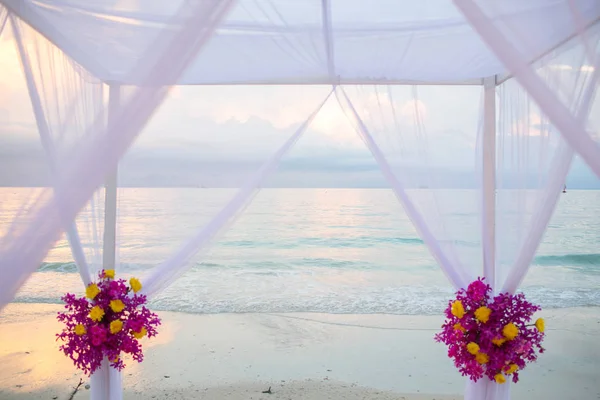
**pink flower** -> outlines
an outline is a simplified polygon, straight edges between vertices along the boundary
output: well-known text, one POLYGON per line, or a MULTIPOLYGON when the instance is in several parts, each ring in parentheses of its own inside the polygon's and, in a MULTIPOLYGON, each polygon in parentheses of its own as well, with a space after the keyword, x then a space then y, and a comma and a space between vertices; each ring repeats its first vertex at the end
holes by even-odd
POLYGON ((522 341, 519 346, 515 351, 518 354, 522 354, 526 353, 530 351, 532 347, 532 345, 531 343, 526 341, 522 341))
MULTIPOLYGON (((491 299, 491 288, 480 277, 465 289, 458 290, 456 298, 450 301, 445 312, 446 318, 441 332, 435 335, 435 340, 448 346, 448 356, 453 359, 455 365, 463 376, 468 376, 471 380, 476 381, 485 376, 494 382, 496 375, 506 372, 507 365, 514 365, 518 368, 511 374, 513 382, 518 382, 520 371, 525 368, 527 363, 536 361, 538 353, 543 353, 545 349, 540 345, 545 335, 529 322, 535 312, 539 311, 540 307, 527 302, 523 294, 511 295, 505 292, 491 299), (483 305, 490 309, 489 318, 486 323, 481 323, 475 316, 475 311, 483 305), (465 311, 460 320, 454 316, 451 309, 454 301, 461 301, 465 311), (509 324, 514 325, 512 332, 516 332, 516 336, 510 340, 503 336, 504 327, 509 324), (479 350, 474 355, 468 351, 468 345, 475 342, 479 350), (477 359, 488 361, 480 364, 477 359)), ((470 345, 471 351, 477 347, 470 345)))
POLYGON ((89 332, 91 339, 92 345, 97 346, 99 346, 105 342, 107 337, 107 330, 102 327, 96 325, 91 327, 90 326, 89 332))
POLYGON ((144 326, 144 322, 140 319, 129 318, 127 325, 128 329, 133 330, 131 331, 137 332, 141 331, 142 327, 144 326))
POLYGON ((482 300, 486 297, 488 291, 491 291, 491 287, 483 282, 483 279, 479 279, 469 284, 467 289, 467 293, 474 301, 478 302, 482 300))
POLYGON ((60 347, 61 351, 72 360, 75 366, 87 374, 91 374, 98 369, 105 357, 109 359, 111 366, 120 370, 125 367, 121 354, 125 353, 131 355, 134 361, 141 362, 143 358, 142 347, 139 340, 134 337, 131 333, 134 327, 136 332, 144 331, 147 337, 152 337, 156 335, 160 320, 157 315, 148 310, 145 306, 147 300, 144 295, 130 292, 124 280, 115 280, 107 278, 101 271, 97 284, 99 291, 92 301, 88 301, 85 297, 78 298, 68 292, 62 299, 65 303, 65 311, 58 313, 57 319, 64 324, 64 330, 56 336, 64 343, 60 347), (95 306, 102 308, 106 313, 98 324, 89 318, 90 310, 95 306), (124 323, 125 328, 113 333, 107 328, 117 319, 121 319, 124 323), (119 306, 120 312, 116 313, 111 309, 110 305, 113 300, 119 300, 119 306), (81 325, 85 330, 85 334, 77 335, 82 332, 81 325))
POLYGON ((109 282, 109 292, 110 296, 114 299, 120 298, 123 295, 127 293, 127 288, 123 280, 113 280, 109 282))

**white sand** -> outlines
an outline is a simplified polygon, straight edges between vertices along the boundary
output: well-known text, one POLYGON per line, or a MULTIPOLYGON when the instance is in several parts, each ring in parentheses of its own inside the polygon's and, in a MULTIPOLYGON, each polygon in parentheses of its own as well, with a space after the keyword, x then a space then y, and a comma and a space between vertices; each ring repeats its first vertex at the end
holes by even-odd
MULTIPOLYGON (((341 315, 313 314, 249 314, 199 315, 159 312, 164 322, 159 337, 144 341, 146 360, 140 365, 129 362, 124 374, 125 399, 340 399, 436 399, 440 400, 459 399, 464 387, 464 380, 455 370, 442 345, 433 342, 432 338, 443 320, 441 316, 341 315), (274 394, 262 394, 270 385, 274 394)), ((0 316, 0 399, 66 399, 82 376, 58 350, 53 335, 61 328, 53 317, 60 307, 52 305, 14 304, 7 307, 0 316)), ((600 399, 600 308, 546 310, 548 332, 546 342, 547 351, 536 364, 528 367, 521 375, 521 382, 513 386, 513 400, 600 399)), ((89 399, 89 391, 82 387, 74 399, 89 399)))

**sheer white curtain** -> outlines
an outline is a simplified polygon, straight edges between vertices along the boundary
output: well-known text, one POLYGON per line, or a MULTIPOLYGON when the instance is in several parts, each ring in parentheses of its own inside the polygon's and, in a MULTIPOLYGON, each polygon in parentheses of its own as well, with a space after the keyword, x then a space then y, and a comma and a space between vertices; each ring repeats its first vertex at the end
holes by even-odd
MULTIPOLYGON (((574 152, 545 114, 517 81, 510 79, 498 86, 497 160, 496 164, 495 237, 494 286, 497 292, 515 292, 529 270, 559 198, 574 156, 574 152)), ((598 71, 585 69, 585 49, 575 43, 569 42, 537 61, 533 66, 540 79, 559 96, 563 104, 586 126, 597 86, 598 71)), ((508 384, 500 385, 490 382, 481 381, 475 384, 469 382, 466 389, 465 399, 501 400, 509 398, 508 384)))
MULTIPOLYGON (((493 79, 484 90, 482 116, 477 137, 464 132, 451 130, 453 108, 458 104, 465 110, 474 109, 475 96, 471 95, 471 104, 465 103, 467 89, 452 87, 437 88, 442 93, 450 93, 444 116, 434 114, 436 99, 422 95, 431 89, 421 87, 405 88, 389 86, 339 88, 336 95, 359 134, 371 151, 421 237, 456 289, 463 287, 478 276, 485 276, 497 292, 504 291, 514 292, 527 272, 554 209, 573 158, 573 151, 557 132, 550 120, 517 82, 508 79, 496 91, 493 79), (448 130, 442 134, 426 127, 436 124, 436 118, 445 118, 448 130), (447 141, 451 139, 459 143, 463 138, 471 140, 472 149, 452 147, 447 141), (451 175, 451 168, 462 165, 462 182, 451 175), (486 119, 492 123, 491 137, 485 134, 491 126, 486 126, 486 119), (490 154, 498 159, 491 162, 491 179, 489 158, 490 154), (458 190, 466 184, 469 190, 458 190)), ((586 125, 597 85, 598 68, 586 68, 585 47, 567 43, 535 63, 534 67, 545 84, 560 94, 561 101, 586 125)), ((482 380, 475 384, 468 381, 464 398, 471 399, 501 400, 509 398, 509 386, 482 380)), ((597 44, 597 38, 593 37, 590 43, 597 44)), ((437 102, 445 100, 441 95, 437 102)))
POLYGON ((165 76, 173 78, 181 74, 193 57, 208 40, 221 19, 225 16, 231 5, 231 1, 207 1, 192 5, 183 5, 180 12, 185 22, 176 29, 167 28, 162 36, 141 55, 137 70, 144 78, 145 85, 139 87, 122 106, 119 113, 107 128, 104 123, 104 115, 96 115, 93 124, 87 128, 82 140, 73 146, 71 156, 65 162, 64 173, 59 185, 60 196, 54 196, 52 191, 43 191, 26 216, 22 231, 3 237, 0 269, 4 276, 0 289, 0 305, 4 306, 13 296, 25 280, 38 266, 65 226, 89 200, 98 186, 102 184, 106 176, 115 169, 118 161, 141 130, 166 95, 168 87, 154 86, 154 82, 165 76))
POLYGON ((1 37, 3 30, 6 25, 8 17, 8 12, 4 6, 0 5, 0 37, 1 37))
MULTIPOLYGON (((199 262, 198 257, 204 253, 215 239, 234 223, 247 207, 269 177, 277 168, 281 160, 292 148, 305 132, 331 95, 333 90, 325 98, 295 130, 291 136, 272 154, 265 161, 253 174, 245 178, 243 183, 232 198, 214 216, 173 254, 150 273, 143 281, 143 293, 149 296, 154 296, 167 287, 178 277, 194 265, 192 261, 199 262)), ((231 150, 236 146, 232 144, 228 146, 231 150)))
MULTIPOLYGON (((528 63, 523 51, 535 41, 540 33, 552 28, 547 21, 540 21, 541 27, 528 26, 519 28, 509 19, 489 19, 502 11, 504 7, 516 7, 513 1, 497 3, 467 0, 455 0, 455 3, 489 47, 511 72, 514 80, 505 82, 500 89, 502 100, 500 121, 497 206, 498 210, 496 232, 497 253, 496 268, 499 278, 496 282, 501 291, 514 292, 526 274, 554 209, 576 150, 596 174, 600 175, 600 147, 588 129, 588 120, 598 83, 599 54, 598 47, 598 21, 587 21, 582 1, 570 0, 562 12, 571 16, 577 34, 570 40, 532 64, 528 63)), ((466 394, 469 399, 506 399, 510 394, 499 392, 498 385, 481 383, 468 386, 466 394)), ((594 7, 600 7, 596 1, 594 7)))
POLYGON ((425 129, 434 121, 441 121, 445 114, 460 113, 461 107, 470 110, 470 116, 477 115, 480 99, 480 87, 447 87, 443 89, 430 87, 382 86, 363 86, 338 88, 336 93, 343 109, 374 157, 419 234, 455 288, 464 287, 481 269, 482 242, 479 230, 480 222, 480 202, 481 180, 475 177, 476 160, 477 120, 471 121, 470 131, 463 131, 462 120, 440 126, 434 130, 425 129), (464 102, 440 106, 440 100, 434 100, 441 92, 448 101, 461 96, 464 102))
MULTIPOLYGON (((71 147, 82 139, 82 135, 95 118, 104 114, 104 94, 102 82, 74 63, 53 45, 27 25, 12 16, 13 37, 21 63, 37 129, 44 153, 44 161, 49 171, 50 186, 57 187, 61 179, 66 161, 70 158, 71 147)), ((79 215, 76 221, 66 229, 66 235, 73 258, 85 286, 91 281, 91 276, 99 267, 99 233, 98 208, 101 204, 99 196, 95 194, 79 215)))
MULTIPOLYGON (((175 82, 203 45, 207 43, 215 29, 228 11, 233 1, 206 1, 192 5, 183 3, 176 17, 183 17, 184 24, 165 27, 163 34, 141 49, 139 61, 134 70, 136 74, 143 76, 143 83, 124 103, 115 117, 107 125, 104 112, 94 107, 85 109, 84 115, 90 119, 79 120, 79 127, 75 124, 75 130, 80 136, 64 147, 65 152, 57 154, 55 143, 62 135, 61 129, 69 125, 69 113, 68 106, 85 108, 88 104, 76 96, 69 98, 65 93, 78 93, 73 87, 60 87, 55 85, 60 82, 52 69, 55 65, 45 63, 43 56, 39 56, 39 47, 27 50, 19 25, 15 24, 15 39, 19 48, 38 128, 50 163, 54 190, 44 190, 25 214, 20 212, 12 225, 18 229, 12 229, 2 239, 0 270, 4 277, 0 286, 0 307, 9 302, 26 279, 40 264, 46 254, 63 230, 67 230, 77 263, 81 267, 86 263, 75 226, 71 222, 86 204, 107 176, 114 171, 119 160, 165 97, 168 87, 154 85, 166 77, 169 82, 175 82), (31 52, 39 58, 39 72, 37 83, 32 67, 31 52), (57 138, 52 137, 51 120, 45 113, 55 113, 57 138), (41 91, 47 91, 51 95, 39 96, 41 91), (50 77, 50 82, 44 82, 44 76, 50 77), (44 83, 51 86, 43 87, 44 83)), ((122 399, 121 377, 117 370, 102 368, 93 378, 92 399, 122 399)), ((90 279, 85 267, 81 269, 84 280, 90 279)))
MULTIPOLYGON (((498 255, 497 260, 498 279, 497 283, 499 290, 515 292, 528 271, 563 188, 574 156, 574 151, 547 116, 519 83, 511 79, 499 86, 498 91, 501 103, 498 124, 498 149, 497 236, 498 255)), ((600 72, 599 68, 588 68, 584 48, 577 43, 569 42, 532 66, 545 85, 554 91, 572 114, 576 116, 583 126, 589 126, 591 109, 595 98, 600 72)), ((597 46, 600 35, 596 34, 592 41, 597 46)))
MULTIPOLYGON (((588 131, 584 120, 564 103, 559 94, 548 85, 529 62, 524 53, 542 36, 553 29, 551 21, 537 21, 537 25, 519 25, 509 18, 493 18, 507 10, 518 9, 520 1, 514 0, 499 2, 492 2, 473 0, 454 0, 454 4, 458 7, 476 32, 523 87, 569 144, 582 158, 599 177, 600 175, 600 145, 588 131)), ((599 20, 589 20, 589 15, 597 15, 600 3, 581 0, 570 0, 561 4, 563 15, 570 15, 572 22, 576 29, 573 40, 585 49, 586 65, 591 68, 598 65, 600 58, 599 49, 590 38, 600 29, 599 20), (595 8, 593 13, 587 12, 590 6, 595 8)))
MULTIPOLYGON (((488 281, 494 280, 494 228, 495 211, 485 206, 487 195, 483 174, 482 150, 484 121, 480 121, 479 130, 474 122, 468 131, 466 125, 453 127, 452 117, 454 113, 476 114, 482 96, 481 89, 454 87, 433 88, 377 86, 372 88, 346 88, 338 90, 338 99, 360 136, 368 147, 420 236, 454 287, 465 288, 472 280, 485 275, 488 281), (436 130, 427 130, 437 121, 446 121, 436 130), (420 94, 427 91, 431 92, 427 98, 420 94)), ((485 399, 480 388, 494 387, 499 399, 508 397, 508 385, 501 386, 480 379, 477 384, 467 383, 465 399, 485 399)), ((487 94, 489 102, 495 100, 494 85, 487 94)), ((493 119, 495 106, 490 115, 493 119)), ((495 134, 491 141, 494 146, 495 134)))

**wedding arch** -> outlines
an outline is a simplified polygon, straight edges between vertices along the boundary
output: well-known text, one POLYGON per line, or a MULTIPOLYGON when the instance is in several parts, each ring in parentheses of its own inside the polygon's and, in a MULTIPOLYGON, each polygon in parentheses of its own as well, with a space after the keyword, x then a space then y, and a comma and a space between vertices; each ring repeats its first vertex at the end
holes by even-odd
MULTIPOLYGON (((454 287, 461 288, 482 274, 496 291, 514 292, 525 276, 551 216, 575 154, 579 155, 596 175, 600 176, 600 145, 589 123, 599 76, 600 3, 596 0, 431 0, 427 1, 399 0, 261 0, 194 0, 129 2, 114 0, 0 0, 0 34, 10 29, 22 67, 38 131, 52 178, 52 186, 21 206, 0 244, 0 307, 9 303, 64 231, 83 282, 89 283, 94 269, 82 244, 77 221, 79 211, 103 203, 104 213, 102 267, 115 266, 118 163, 174 85, 322 85, 331 87, 331 92, 205 226, 145 278, 144 292, 152 297, 188 269, 192 259, 237 218, 333 94, 374 158, 419 234, 454 287), (478 179, 473 196, 478 211, 477 249, 464 249, 456 244, 462 232, 442 206, 447 200, 437 190, 435 172, 414 176, 402 161, 402 149, 409 145, 426 154, 428 144, 417 88, 425 85, 482 87, 481 131, 474 149, 478 179), (394 94, 401 87, 410 89, 413 123, 409 129, 399 121, 394 94), (99 198, 99 188, 105 184, 104 199, 99 198), (531 137, 538 138, 536 146, 529 146, 531 137), (413 140, 402 141, 409 134, 413 140)), ((106 366, 92 376, 92 399, 122 398, 121 374, 106 366)), ((465 395, 468 399, 509 399, 509 386, 481 380, 475 384, 468 382, 465 395)))

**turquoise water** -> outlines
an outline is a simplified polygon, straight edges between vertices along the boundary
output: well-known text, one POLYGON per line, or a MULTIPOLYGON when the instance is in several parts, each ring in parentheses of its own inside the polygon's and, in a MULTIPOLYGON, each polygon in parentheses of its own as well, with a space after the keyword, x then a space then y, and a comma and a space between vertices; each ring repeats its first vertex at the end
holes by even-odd
MULTIPOLYGON (((154 308, 197 313, 250 312, 296 312, 434 314, 440 313, 453 290, 419 238, 390 190, 381 189, 264 189, 242 217, 216 244, 208 253, 195 260, 191 269, 172 286, 152 301, 154 308)), ((534 301, 547 308, 582 306, 600 306, 600 191, 571 191, 563 195, 530 271, 523 285, 523 291, 534 301)), ((119 269, 125 275, 144 276, 152 267, 165 259, 187 238, 219 209, 233 192, 219 189, 122 189, 119 202, 119 269)), ((58 302, 62 292, 82 289, 65 240, 59 242, 40 268, 18 294, 17 302, 58 302)), ((21 200, 28 195, 30 189, 0 189, 1 199, 11 199, 13 206, 3 205, 0 222, 5 227, 21 200)), ((81 224, 81 233, 91 255, 94 248, 85 224, 81 224)), ((454 217, 464 219, 466 226, 474 215, 462 212, 454 217)), ((453 196, 466 195, 457 191, 453 196)))

